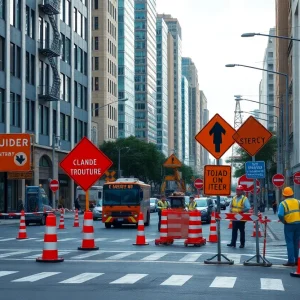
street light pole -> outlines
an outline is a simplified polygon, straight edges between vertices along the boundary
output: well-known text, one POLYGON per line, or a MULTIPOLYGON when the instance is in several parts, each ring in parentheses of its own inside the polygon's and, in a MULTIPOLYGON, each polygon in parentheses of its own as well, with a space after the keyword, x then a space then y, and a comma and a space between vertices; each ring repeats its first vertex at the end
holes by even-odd
POLYGON ((121 162, 121 150, 126 149, 130 150, 129 149, 129 147, 125 147, 121 148, 120 147, 116 148, 118 149, 118 178, 121 178, 121 164, 120 166, 121 162))
MULTIPOLYGON (((57 136, 53 133, 52 136, 52 180, 55 179, 55 152, 56 146, 60 145, 59 144, 59 137, 57 136)), ((52 200, 52 208, 56 208, 56 192, 53 192, 52 195, 53 195, 52 200)), ((58 178, 57 179, 58 181, 58 178)))

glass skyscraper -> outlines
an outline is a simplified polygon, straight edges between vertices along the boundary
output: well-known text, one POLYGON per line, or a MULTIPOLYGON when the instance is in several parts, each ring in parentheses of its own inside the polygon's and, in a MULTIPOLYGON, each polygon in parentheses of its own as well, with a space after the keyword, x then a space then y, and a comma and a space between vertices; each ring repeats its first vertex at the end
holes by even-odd
POLYGON ((189 159, 190 161, 189 154, 189 85, 188 81, 185 76, 182 76, 181 90, 182 100, 182 159, 184 163, 184 164, 189 165, 189 159))
POLYGON ((135 0, 135 83, 135 136, 148 142, 157 143, 157 134, 156 89, 156 62, 157 58, 156 53, 156 0, 135 0))
POLYGON ((157 43, 157 146, 159 150, 167 156, 168 156, 168 47, 168 28, 165 22, 162 18, 157 18, 157 37, 156 35, 157 43))
POLYGON ((119 0, 118 3, 118 99, 129 99, 125 102, 119 102, 118 109, 118 137, 123 138, 135 135, 134 114, 134 108, 135 104, 134 99, 135 94, 134 89, 134 0, 119 0))

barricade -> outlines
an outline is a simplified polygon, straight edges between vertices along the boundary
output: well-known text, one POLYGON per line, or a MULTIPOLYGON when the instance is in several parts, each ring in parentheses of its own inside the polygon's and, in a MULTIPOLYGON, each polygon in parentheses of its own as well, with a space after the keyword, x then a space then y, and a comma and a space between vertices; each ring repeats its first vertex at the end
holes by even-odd
MULTIPOLYGON (((254 220, 253 225, 253 232, 251 236, 254 237, 256 237, 256 223, 254 220)), ((262 235, 259 224, 258 225, 258 236, 259 238, 263 236, 262 235)))
POLYGON ((146 242, 144 230, 144 216, 142 212, 140 212, 139 215, 138 224, 136 240, 136 243, 132 244, 135 245, 148 245, 150 244, 146 242))
POLYGON ((74 218, 74 222, 73 227, 80 227, 79 221, 78 210, 79 209, 76 209, 74 218))
POLYGON ((210 228, 210 232, 208 242, 210 242, 214 243, 218 242, 217 230, 216 225, 215 212, 212 212, 210 228))
POLYGON ((195 210, 189 212, 189 219, 188 234, 188 238, 185 240, 184 244, 185 246, 192 245, 200 247, 202 245, 206 244, 206 239, 203 238, 202 234, 202 230, 201 215, 200 211, 195 210))
POLYGON ((18 235, 16 239, 25 239, 29 238, 27 236, 26 228, 25 217, 24 210, 22 210, 21 213, 20 224, 19 231, 18 235))
POLYGON ((58 229, 65 229, 64 222, 64 210, 65 209, 61 208, 60 213, 60 221, 58 229))
POLYGON ((160 237, 159 239, 155 239, 155 245, 159 245, 161 244, 168 245, 173 244, 174 240, 173 238, 169 237, 168 236, 168 213, 170 210, 163 209, 161 215, 161 222, 160 233, 160 237))

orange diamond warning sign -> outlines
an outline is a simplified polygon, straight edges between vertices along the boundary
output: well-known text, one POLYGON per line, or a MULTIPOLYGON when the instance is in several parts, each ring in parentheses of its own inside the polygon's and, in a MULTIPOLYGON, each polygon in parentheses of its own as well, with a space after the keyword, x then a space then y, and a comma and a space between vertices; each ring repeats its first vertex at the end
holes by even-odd
POLYGON ((172 154, 165 162, 163 165, 163 166, 169 168, 167 167, 172 168, 178 168, 182 166, 182 164, 179 159, 174 155, 176 154, 172 154))

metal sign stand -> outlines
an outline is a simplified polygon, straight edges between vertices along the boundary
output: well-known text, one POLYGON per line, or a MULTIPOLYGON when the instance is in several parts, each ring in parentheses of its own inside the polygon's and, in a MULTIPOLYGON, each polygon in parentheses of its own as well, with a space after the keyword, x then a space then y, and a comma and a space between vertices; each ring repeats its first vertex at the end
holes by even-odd
MULTIPOLYGON (((233 265, 234 263, 234 261, 229 259, 223 254, 221 252, 221 237, 220 222, 220 218, 216 219, 217 227, 217 234, 218 238, 217 247, 218 253, 212 257, 204 261, 205 264, 226 264, 233 265), (221 260, 222 258, 226 259, 222 261, 221 260), (216 258, 217 258, 217 260, 213 260, 216 258)), ((220 213, 220 196, 217 196, 217 211, 219 215, 220 213)), ((220 165, 220 162, 218 158, 217 161, 217 165, 220 165)))
MULTIPOLYGON (((253 181, 253 185, 254 189, 253 193, 254 211, 255 215, 257 218, 256 222, 255 220, 256 232, 256 254, 252 257, 244 262, 244 266, 263 266, 268 267, 272 266, 272 263, 271 263, 265 258, 260 255, 259 246, 259 230, 258 225, 259 227, 258 214, 258 205, 257 200, 256 181, 258 179, 254 178, 253 181), (255 259, 256 259, 256 263, 251 261, 255 259)), ((255 162, 255 156, 252 156, 252 161, 255 162)))

